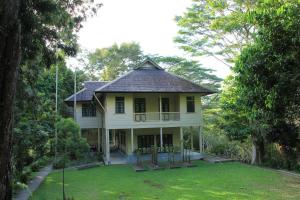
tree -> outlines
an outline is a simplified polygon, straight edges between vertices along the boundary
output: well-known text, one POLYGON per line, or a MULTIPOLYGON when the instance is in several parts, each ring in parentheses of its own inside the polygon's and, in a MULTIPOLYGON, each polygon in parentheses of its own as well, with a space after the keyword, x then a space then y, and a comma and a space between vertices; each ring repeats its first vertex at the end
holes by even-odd
POLYGON ((87 69, 89 72, 89 74, 95 74, 99 73, 102 80, 113 80, 122 74, 127 72, 135 67, 143 61, 147 57, 149 57, 167 70, 184 78, 186 78, 194 82, 205 86, 211 89, 216 90, 220 87, 220 82, 223 80, 212 74, 214 70, 202 67, 198 61, 190 60, 180 57, 176 56, 172 56, 144 55, 138 43, 132 43, 123 43, 119 46, 115 44, 112 46, 107 48, 97 49, 93 52, 87 55, 88 60, 87 69))
POLYGON ((258 3, 258 1, 252 0, 247 0, 243 1, 239 0, 193 0, 192 6, 181 16, 176 16, 176 22, 180 29, 175 40, 183 50, 190 53, 194 56, 201 56, 205 55, 212 56, 229 66, 231 66, 235 59, 239 54, 243 47, 251 42, 255 31, 255 25, 248 22, 247 18, 248 12, 254 10, 258 3))
POLYGON ((264 151, 264 144, 258 144, 262 142, 275 142, 280 144, 286 156, 289 168, 291 168, 295 158, 295 142, 298 134, 297 129, 298 128, 297 121, 299 118, 300 86, 299 88, 300 78, 299 58, 300 52, 300 33, 299 29, 300 23, 298 16, 300 5, 298 1, 291 0, 287 1, 275 0, 277 1, 267 1, 260 4, 256 11, 249 14, 249 20, 256 25, 258 31, 253 44, 243 50, 233 69, 235 73, 235 79, 239 94, 239 99, 248 114, 249 123, 256 127, 256 131, 251 134, 255 141, 259 151, 263 157, 264 151), (265 124, 265 126, 260 125, 265 124))
POLYGON ((0 4, 0 28, 1 26, 0 49, 0 108, 1 112, 0 117, 0 199, 12 199, 11 180, 11 145, 13 118, 13 110, 14 100, 20 64, 23 66, 35 60, 34 68, 49 66, 57 61, 60 56, 56 53, 60 50, 68 55, 74 55, 76 52, 76 31, 81 28, 81 22, 97 10, 99 6, 92 3, 94 0, 80 1, 58 1, 46 0, 40 1, 22 0, 2 0, 0 4))
POLYGON ((119 47, 117 44, 112 45, 112 46, 107 48, 97 49, 93 52, 88 55, 88 59, 89 63, 88 68, 91 74, 99 74, 101 79, 105 81, 109 81, 113 80, 119 76, 119 75, 132 69, 145 58, 138 43, 122 43, 119 47))
POLYGON ((69 118, 63 118, 57 123, 58 137, 58 152, 59 152, 68 156, 71 160, 77 159, 83 156, 84 153, 88 152, 89 147, 87 142, 86 139, 80 137, 80 127, 73 119, 69 118))
POLYGON ((181 57, 175 56, 169 56, 165 57, 161 56, 152 56, 152 59, 162 66, 167 70, 170 72, 180 76, 195 83, 203 86, 215 91, 219 90, 222 79, 213 74, 214 70, 212 69, 202 67, 200 63, 197 61, 193 60, 189 60, 181 57))

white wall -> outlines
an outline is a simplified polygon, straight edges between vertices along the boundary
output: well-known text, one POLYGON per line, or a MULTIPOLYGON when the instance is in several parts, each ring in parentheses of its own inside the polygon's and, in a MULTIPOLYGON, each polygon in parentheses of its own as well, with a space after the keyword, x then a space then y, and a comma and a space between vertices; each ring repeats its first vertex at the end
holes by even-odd
POLYGON ((170 112, 176 112, 180 111, 180 121, 153 121, 139 122, 135 122, 133 118, 134 108, 134 98, 139 97, 146 98, 146 112, 158 112, 158 102, 159 94, 155 93, 134 93, 136 94, 128 93, 112 93, 106 95, 106 102, 105 100, 106 112, 105 123, 107 128, 112 129, 144 128, 169 127, 200 126, 201 102, 201 94, 181 94, 167 93, 160 95, 163 97, 169 97, 170 101, 170 112), (115 113, 115 96, 124 96, 125 104, 125 114, 119 114, 115 113), (186 96, 195 96, 195 113, 187 113, 186 108, 186 96))
POLYGON ((79 101, 76 105, 76 120, 78 124, 79 124, 81 129, 88 128, 100 128, 102 127, 101 122, 101 114, 97 108, 96 113, 96 117, 82 117, 82 103, 79 103, 79 101))

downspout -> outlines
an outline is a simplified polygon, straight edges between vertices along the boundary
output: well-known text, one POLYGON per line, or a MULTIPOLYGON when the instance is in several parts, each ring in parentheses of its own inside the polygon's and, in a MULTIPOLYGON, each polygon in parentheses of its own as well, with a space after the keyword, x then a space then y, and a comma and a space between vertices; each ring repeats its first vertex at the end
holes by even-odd
MULTIPOLYGON (((93 95, 94 96, 96 100, 102 109, 104 114, 103 115, 101 119, 102 129, 102 134, 103 136, 104 124, 105 110, 105 108, 104 107, 98 98, 95 94, 95 91, 93 95)), ((102 146, 102 153, 103 151, 103 144, 102 146)), ((102 138, 101 140, 103 143, 102 139, 103 141, 103 137, 100 138, 102 138)))
POLYGON ((93 95, 103 110, 105 113, 105 108, 103 106, 100 101, 95 94, 95 92, 93 95))

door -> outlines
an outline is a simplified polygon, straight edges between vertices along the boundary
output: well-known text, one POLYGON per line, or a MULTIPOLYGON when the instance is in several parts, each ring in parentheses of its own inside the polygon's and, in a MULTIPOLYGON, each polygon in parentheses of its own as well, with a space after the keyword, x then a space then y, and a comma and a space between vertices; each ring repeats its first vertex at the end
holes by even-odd
POLYGON ((161 99, 162 103, 161 106, 162 104, 162 120, 167 121, 169 120, 169 98, 163 98, 161 99))

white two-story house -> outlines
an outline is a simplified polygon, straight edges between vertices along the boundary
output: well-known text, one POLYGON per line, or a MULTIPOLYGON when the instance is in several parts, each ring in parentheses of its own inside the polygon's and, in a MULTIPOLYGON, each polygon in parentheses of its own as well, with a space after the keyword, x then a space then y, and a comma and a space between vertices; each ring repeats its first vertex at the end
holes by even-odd
POLYGON ((64 101, 71 106, 76 105, 75 114, 77 123, 81 126, 82 137, 87 138, 88 143, 104 153, 104 156, 107 163, 111 162, 111 151, 118 150, 129 156, 134 154, 136 149, 157 145, 158 147, 173 146, 183 150, 183 129, 189 127, 196 127, 199 132, 199 150, 202 151, 203 138, 202 137, 202 127, 201 97, 214 92, 182 78, 167 72, 151 60, 147 59, 133 70, 122 76, 110 82, 97 82, 89 81, 84 83, 84 88, 76 93, 76 103, 74 104, 75 96, 74 94, 64 101))

